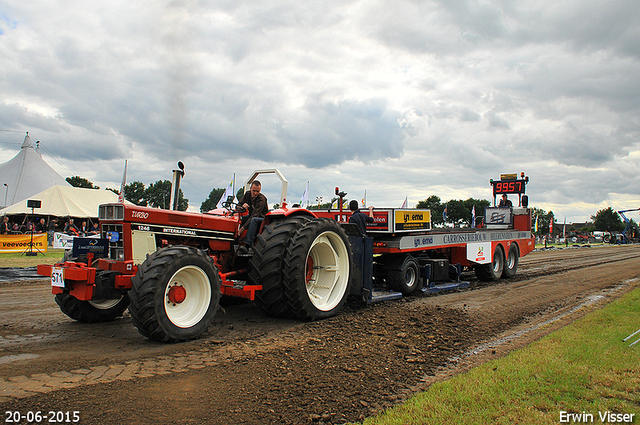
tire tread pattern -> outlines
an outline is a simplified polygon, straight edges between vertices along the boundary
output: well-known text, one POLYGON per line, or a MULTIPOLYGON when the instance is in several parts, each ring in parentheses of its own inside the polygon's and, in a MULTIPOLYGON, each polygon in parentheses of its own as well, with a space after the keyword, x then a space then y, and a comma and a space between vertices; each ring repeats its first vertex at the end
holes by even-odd
MULTIPOLYGON (((164 292, 164 285, 160 281, 163 277, 163 273, 169 265, 181 257, 188 256, 206 257, 211 263, 217 277, 218 270, 209 257, 201 251, 195 248, 186 246, 171 246, 159 250, 147 256, 146 260, 138 267, 138 272, 132 279, 132 288, 128 294, 131 302, 129 309, 133 322, 141 335, 156 341, 171 343, 192 339, 198 336, 186 334, 182 336, 171 334, 161 326, 161 320, 156 309, 156 294, 160 291, 164 292)), ((212 322, 220 297, 220 281, 218 277, 217 287, 212 287, 214 299, 216 305, 210 317, 206 317, 201 320, 212 322)))
POLYGON ((255 303, 265 314, 275 317, 286 318, 292 318, 293 314, 290 309, 284 291, 283 282, 283 259, 292 236, 303 224, 311 219, 305 216, 297 216, 274 222, 266 226, 261 234, 256 237, 256 243, 253 249, 255 253, 249 262, 248 282, 254 285, 262 285, 262 290, 256 292, 255 303))
POLYGON ((350 277, 344 294, 339 304, 330 311, 321 311, 315 308, 309 299, 305 284, 306 264, 309 249, 318 234, 324 231, 333 231, 340 235, 348 250, 350 271, 353 267, 352 254, 348 239, 344 231, 336 221, 326 218, 319 218, 310 221, 299 228, 290 241, 284 261, 284 280, 285 294, 288 300, 289 306, 297 318, 306 321, 312 321, 322 319, 336 315, 342 308, 347 298, 351 281, 350 277))
POLYGON ((100 309, 93 306, 87 301, 79 300, 71 295, 63 293, 64 294, 56 294, 55 301, 59 306, 61 311, 69 317, 80 322, 87 323, 95 323, 111 321, 123 315, 129 304, 129 298, 125 294, 120 302, 113 307, 108 309, 100 309))

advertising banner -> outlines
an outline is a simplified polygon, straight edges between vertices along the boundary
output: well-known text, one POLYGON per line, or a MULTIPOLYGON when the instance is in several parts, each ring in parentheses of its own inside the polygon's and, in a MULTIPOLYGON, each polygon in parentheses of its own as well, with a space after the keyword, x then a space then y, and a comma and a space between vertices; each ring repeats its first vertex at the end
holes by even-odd
POLYGON ((395 210, 395 231, 406 231, 427 230, 431 230, 431 225, 430 210, 421 210, 401 209, 399 210, 395 210))
MULTIPOLYGON (((56 232, 55 234, 54 232, 53 248, 69 250, 73 249, 73 241, 76 236, 71 236, 64 233, 60 233, 56 232)), ((99 238, 99 235, 95 235, 93 236, 86 236, 89 238, 99 238)))
POLYGON ((485 224, 489 226, 496 225, 506 226, 512 224, 512 209, 509 207, 485 207, 485 224))
MULTIPOLYGON (((24 252, 30 249, 31 239, 31 234, 24 234, 22 235, 0 235, 0 252, 4 253, 15 252, 24 252)), ((47 252, 47 234, 40 233, 38 234, 33 234, 33 251, 39 250, 43 252, 47 252)))
POLYGON ((53 242, 53 248, 58 249, 72 249, 73 245, 73 236, 68 235, 64 233, 55 232, 53 242))
POLYGON ((467 243, 467 260, 480 264, 487 264, 492 262, 491 253, 491 242, 487 242, 483 243, 467 243))

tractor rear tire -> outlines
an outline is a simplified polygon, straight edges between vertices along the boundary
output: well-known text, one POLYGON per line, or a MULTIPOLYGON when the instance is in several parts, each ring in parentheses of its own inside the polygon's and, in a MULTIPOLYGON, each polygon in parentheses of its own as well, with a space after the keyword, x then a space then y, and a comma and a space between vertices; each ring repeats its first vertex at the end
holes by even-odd
POLYGON ((516 274, 519 262, 519 251, 518 246, 514 243, 512 243, 509 249, 507 257, 503 268, 502 277, 505 278, 513 278, 516 274))
POLYGON ((283 259, 288 245, 294 233, 305 223, 311 219, 305 216, 299 216, 273 222, 266 226, 261 234, 257 235, 255 245, 253 249, 254 253, 249 263, 248 282, 253 285, 262 285, 262 290, 256 292, 255 303, 265 314, 275 317, 288 318, 294 317, 284 295, 283 278, 283 259))
POLYGON ((129 299, 127 295, 124 295, 118 299, 106 299, 86 301, 79 300, 71 295, 62 293, 64 294, 55 294, 55 301, 59 306, 61 311, 69 317, 80 322, 88 323, 109 322, 123 315, 129 304, 129 299))
POLYGON ((212 259, 199 249, 185 246, 171 246, 159 250, 148 256, 132 279, 132 288, 129 293, 131 304, 129 308, 134 324, 142 335, 150 339, 162 342, 179 342, 196 338, 207 331, 213 320, 218 307, 221 294, 220 287, 221 283, 217 268, 212 259))
POLYGON ((404 295, 410 295, 416 290, 419 284, 419 266, 415 258, 409 255, 396 259, 387 266, 387 281, 391 287, 393 289, 400 292, 404 295))
POLYGON ((501 276, 503 272, 505 260, 502 247, 499 244, 495 249, 493 255, 493 261, 488 264, 479 264, 475 265, 475 273, 477 277, 480 281, 497 281, 501 276))
POLYGON ((309 221, 297 230, 288 246, 284 261, 284 286, 289 305, 295 316, 302 320, 310 321, 322 319, 336 315, 343 307, 349 294, 350 284, 350 273, 352 266, 352 257, 350 245, 345 232, 335 220, 321 218, 309 221))

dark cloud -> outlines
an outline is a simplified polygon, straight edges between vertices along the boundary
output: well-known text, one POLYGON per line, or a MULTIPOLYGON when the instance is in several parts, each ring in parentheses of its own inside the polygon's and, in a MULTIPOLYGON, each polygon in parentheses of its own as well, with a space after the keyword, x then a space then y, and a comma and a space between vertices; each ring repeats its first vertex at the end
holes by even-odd
POLYGON ((566 1, 379 0, 372 2, 323 2, 223 0, 214 4, 195 0, 179 0, 162 3, 79 3, 73 7, 42 4, 36 10, 21 2, 9 2, 1 17, 0 124, 4 129, 30 132, 80 171, 73 174, 92 173, 95 181, 119 179, 124 158, 130 159, 131 178, 148 182, 167 177, 178 158, 189 162, 190 198, 201 202, 218 180, 222 186, 233 172, 248 173, 259 165, 295 168, 290 186, 304 187, 310 173, 327 186, 335 185, 333 170, 349 169, 342 176, 352 192, 383 173, 387 180, 376 185, 382 195, 393 198, 399 187, 426 194, 429 186, 455 193, 503 173, 521 169, 532 175, 532 197, 547 203, 605 202, 615 190, 628 197, 639 190, 626 182, 635 178, 639 161, 640 57, 640 3, 630 0, 616 2, 566 1), (617 183, 615 176, 627 176, 617 183))

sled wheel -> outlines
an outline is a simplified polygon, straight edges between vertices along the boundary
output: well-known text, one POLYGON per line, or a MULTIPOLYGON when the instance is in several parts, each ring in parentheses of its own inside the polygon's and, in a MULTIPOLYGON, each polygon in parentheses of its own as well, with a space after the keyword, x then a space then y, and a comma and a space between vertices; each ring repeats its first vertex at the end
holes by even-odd
POLYGON ((507 257, 503 268, 502 275, 503 278, 511 278, 515 276, 519 262, 519 250, 516 244, 512 243, 509 249, 507 257))
POLYGON ((285 257, 284 281, 285 293, 292 311, 299 318, 303 320, 317 320, 333 316, 339 312, 343 306, 349 293, 351 262, 351 252, 347 237, 344 231, 336 221, 328 219, 315 219, 308 222, 298 229, 292 238, 287 250, 285 257))
POLYGON ((284 294, 283 283, 283 258, 292 236, 300 226, 311 219, 305 216, 299 216, 273 222, 266 226, 261 234, 257 235, 255 245, 253 249, 254 253, 249 263, 248 282, 253 285, 262 285, 262 290, 256 292, 255 303, 262 311, 268 315, 276 317, 292 317, 293 315, 287 303, 287 299, 284 294))
POLYGON ((82 301, 68 294, 56 294, 55 300, 64 314, 75 320, 86 323, 90 323, 105 322, 113 320, 121 316, 127 308, 129 301, 128 295, 124 295, 116 299, 106 299, 100 300, 82 301))
POLYGON ((488 264, 479 264, 475 266, 475 273, 478 279, 482 281, 495 281, 499 279, 502 275, 505 261, 502 247, 499 244, 495 249, 493 255, 493 261, 488 264))
POLYGON ((220 294, 220 278, 213 260, 202 251, 192 247, 180 246, 172 246, 159 250, 148 256, 144 263, 138 268, 138 272, 132 279, 132 288, 129 294, 131 300, 130 311, 133 323, 141 334, 148 338, 163 342, 177 342, 196 338, 206 331, 212 322, 219 304, 220 294))
POLYGON ((393 289, 399 291, 404 295, 408 295, 414 292, 418 286, 419 280, 419 267, 415 258, 409 255, 405 257, 397 260, 388 267, 387 274, 387 280, 393 289))

